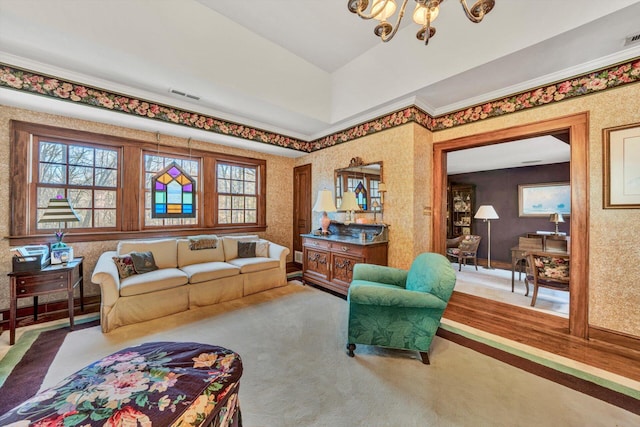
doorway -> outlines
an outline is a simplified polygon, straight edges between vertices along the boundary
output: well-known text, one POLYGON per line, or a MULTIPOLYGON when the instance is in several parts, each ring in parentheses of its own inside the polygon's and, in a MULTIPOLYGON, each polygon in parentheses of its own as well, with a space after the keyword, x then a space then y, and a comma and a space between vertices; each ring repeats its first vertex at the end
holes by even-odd
MULTIPOLYGON (((434 143, 433 180, 434 187, 433 202, 433 246, 435 252, 446 253, 446 243, 447 152, 484 146, 520 139, 567 131, 571 149, 570 162, 571 200, 570 233, 572 237, 570 244, 571 259, 569 316, 567 324, 562 318, 550 320, 559 328, 566 329, 572 335, 584 338, 588 338, 588 245, 589 239, 588 210, 588 112, 579 114, 463 137, 441 142, 434 143)), ((495 305, 497 311, 505 309, 490 300, 470 296, 468 298, 480 300, 485 305, 495 305)), ((517 316, 517 311, 514 306, 512 315, 517 316)))

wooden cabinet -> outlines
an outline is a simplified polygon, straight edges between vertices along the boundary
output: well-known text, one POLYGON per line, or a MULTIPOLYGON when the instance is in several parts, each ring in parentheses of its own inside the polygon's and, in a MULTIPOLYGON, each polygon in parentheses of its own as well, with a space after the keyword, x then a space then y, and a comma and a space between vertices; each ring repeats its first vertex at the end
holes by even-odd
POLYGON ((345 295, 348 293, 348 289, 352 279, 354 265, 358 263, 365 263, 383 265, 387 265, 388 242, 364 243, 356 243, 352 241, 334 240, 328 238, 304 236, 303 241, 303 280, 345 295))
POLYGON ((453 238, 462 235, 474 234, 473 225, 473 216, 476 210, 475 201, 475 186, 470 184, 459 184, 451 183, 448 188, 447 213, 447 238, 453 238))

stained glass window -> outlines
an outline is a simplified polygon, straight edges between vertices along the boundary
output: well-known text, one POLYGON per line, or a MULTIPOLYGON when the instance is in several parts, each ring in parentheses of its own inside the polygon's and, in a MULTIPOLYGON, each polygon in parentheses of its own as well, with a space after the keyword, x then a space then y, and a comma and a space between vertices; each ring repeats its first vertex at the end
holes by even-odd
POLYGON ((193 218, 196 216, 195 205, 195 198, 196 184, 195 180, 180 167, 176 162, 172 162, 153 177, 152 184, 152 211, 151 213, 153 218, 193 218))
POLYGON ((368 210, 368 204, 367 191, 365 187, 364 186, 362 181, 360 181, 354 190, 356 198, 357 201, 362 210, 368 210))

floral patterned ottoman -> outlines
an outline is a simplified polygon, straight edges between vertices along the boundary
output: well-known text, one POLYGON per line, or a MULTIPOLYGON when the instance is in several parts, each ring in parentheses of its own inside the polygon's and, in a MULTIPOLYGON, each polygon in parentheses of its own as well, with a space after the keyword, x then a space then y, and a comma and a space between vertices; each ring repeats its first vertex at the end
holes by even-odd
POLYGON ((41 392, 0 417, 0 425, 27 426, 121 426, 241 426, 241 416, 238 399, 239 383, 243 368, 239 355, 230 350, 221 347, 189 342, 152 342, 124 349, 98 361, 64 379, 54 387, 41 392))

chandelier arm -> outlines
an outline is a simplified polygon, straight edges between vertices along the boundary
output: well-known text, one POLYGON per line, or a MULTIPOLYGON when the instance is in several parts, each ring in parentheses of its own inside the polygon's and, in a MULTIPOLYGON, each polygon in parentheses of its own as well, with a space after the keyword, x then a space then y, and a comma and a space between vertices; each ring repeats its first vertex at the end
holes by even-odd
POLYGON ((485 15, 484 7, 475 7, 479 5, 479 4, 484 3, 484 0, 479 0, 472 8, 479 13, 477 16, 473 14, 469 8, 468 8, 466 0, 460 0, 460 2, 466 15, 468 19, 475 23, 478 23, 482 21, 485 15))
POLYGON ((390 33, 386 35, 384 34, 380 35, 381 41, 386 42, 392 39, 398 31, 400 23, 404 15, 405 9, 408 2, 408 0, 403 0, 403 3, 398 14, 398 16, 395 24, 392 28, 394 29, 390 33))
POLYGON ((372 3, 371 13, 369 14, 365 14, 364 12, 368 6, 369 5, 366 6, 362 9, 360 9, 360 2, 358 2, 358 8, 355 9, 355 13, 360 17, 363 19, 368 20, 375 18, 378 15, 384 11, 387 5, 390 0, 384 0, 385 2, 378 13, 374 14, 373 11, 373 5, 372 3))

